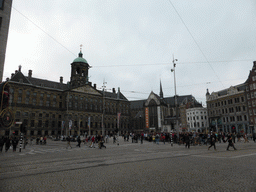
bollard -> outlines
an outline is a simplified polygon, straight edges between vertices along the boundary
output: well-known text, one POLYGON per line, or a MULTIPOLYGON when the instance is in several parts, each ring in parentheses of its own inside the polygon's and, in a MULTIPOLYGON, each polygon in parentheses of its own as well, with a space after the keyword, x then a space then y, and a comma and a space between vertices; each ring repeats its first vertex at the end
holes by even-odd
POLYGON ((22 134, 21 132, 20 141, 20 147, 19 152, 21 152, 22 144, 23 139, 22 138, 22 134))

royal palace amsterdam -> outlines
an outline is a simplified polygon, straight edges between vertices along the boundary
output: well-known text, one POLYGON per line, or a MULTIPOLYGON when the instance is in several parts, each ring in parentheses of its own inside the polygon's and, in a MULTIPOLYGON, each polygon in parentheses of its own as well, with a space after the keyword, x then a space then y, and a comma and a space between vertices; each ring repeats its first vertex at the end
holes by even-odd
POLYGON ((6 81, 9 87, 9 108, 12 112, 14 121, 11 127, 1 127, 0 131, 0 135, 7 135, 11 134, 18 135, 20 132, 20 126, 24 128, 24 132, 27 136, 48 135, 69 135, 92 134, 111 134, 118 130, 122 133, 128 130, 129 126, 130 108, 130 104, 126 97, 120 92, 120 88, 116 91, 114 87, 111 92, 107 92, 104 87, 100 90, 97 89, 96 84, 92 84, 88 79, 88 74, 90 66, 83 56, 81 50, 78 57, 71 64, 71 76, 69 82, 63 84, 63 77, 57 82, 36 78, 32 76, 32 70, 29 70, 27 76, 23 75, 21 65, 6 81))

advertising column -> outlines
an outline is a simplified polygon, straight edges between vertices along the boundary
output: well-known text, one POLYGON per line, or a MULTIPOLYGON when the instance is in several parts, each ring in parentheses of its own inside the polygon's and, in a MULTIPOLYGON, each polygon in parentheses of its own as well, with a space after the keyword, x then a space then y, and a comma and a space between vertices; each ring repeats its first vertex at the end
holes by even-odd
POLYGON ((162 125, 161 127, 161 113, 160 106, 157 107, 157 111, 158 125, 158 129, 161 129, 162 125))
POLYGON ((147 129, 149 129, 149 109, 147 106, 145 109, 145 124, 147 129))

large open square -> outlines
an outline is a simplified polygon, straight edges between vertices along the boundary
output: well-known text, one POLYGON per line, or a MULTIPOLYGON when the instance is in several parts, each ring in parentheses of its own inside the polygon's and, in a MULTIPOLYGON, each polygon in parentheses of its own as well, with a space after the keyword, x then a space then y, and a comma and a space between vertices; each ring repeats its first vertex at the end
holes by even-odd
POLYGON ((80 148, 76 146, 77 143, 71 142, 72 148, 66 149, 66 142, 48 140, 47 145, 29 145, 20 152, 4 151, 0 154, 1 161, 0 166, 0 191, 110 191, 251 191, 256 191, 256 144, 251 141, 248 143, 240 142, 235 144, 237 151, 231 150, 226 152, 227 143, 217 143, 217 152, 213 149, 208 150, 206 145, 198 146, 191 146, 189 150, 183 145, 176 145, 172 146, 168 143, 159 145, 145 141, 141 144, 140 143, 125 142, 120 136, 120 145, 113 144, 112 139, 106 144, 107 148, 99 149, 96 144, 96 148, 90 148, 86 145, 82 144, 80 148))

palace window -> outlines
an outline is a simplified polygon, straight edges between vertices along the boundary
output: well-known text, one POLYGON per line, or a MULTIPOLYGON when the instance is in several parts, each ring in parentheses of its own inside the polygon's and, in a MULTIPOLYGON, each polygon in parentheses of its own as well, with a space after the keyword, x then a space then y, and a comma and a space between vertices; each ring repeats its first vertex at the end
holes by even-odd
POLYGON ((16 117, 20 117, 20 111, 17 111, 15 115, 16 117))
POLYGON ((29 104, 29 97, 26 97, 25 102, 25 104, 29 104))
POLYGON ((38 123, 38 127, 42 127, 42 120, 39 120, 38 123))
POLYGON ((34 98, 33 97, 32 104, 33 105, 35 106, 36 104, 36 99, 34 98))
POLYGON ((45 126, 46 128, 49 127, 49 121, 47 119, 45 122, 45 126))
POLYGON ((42 106, 43 106, 43 100, 40 100, 40 101, 39 105, 42 106))
POLYGON ((28 112, 24 112, 23 115, 24 117, 28 117, 28 112))
POLYGON ((22 96, 18 96, 18 98, 17 103, 21 103, 22 101, 22 96))
POLYGON ((35 127, 35 121, 33 120, 31 120, 30 126, 33 127, 35 127))

